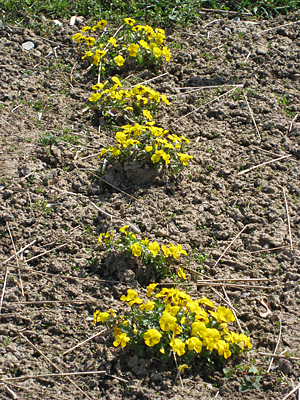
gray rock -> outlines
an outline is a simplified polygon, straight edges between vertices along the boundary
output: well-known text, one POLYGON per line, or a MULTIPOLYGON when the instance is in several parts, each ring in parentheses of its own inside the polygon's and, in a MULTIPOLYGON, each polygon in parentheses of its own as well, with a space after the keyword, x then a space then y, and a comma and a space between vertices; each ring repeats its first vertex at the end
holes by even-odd
POLYGON ((265 56, 267 54, 268 50, 268 49, 262 46, 258 46, 256 50, 256 54, 258 55, 262 55, 265 56))
POLYGON ((34 49, 35 46, 33 42, 29 41, 26 42, 22 44, 23 49, 29 51, 33 49, 34 49))

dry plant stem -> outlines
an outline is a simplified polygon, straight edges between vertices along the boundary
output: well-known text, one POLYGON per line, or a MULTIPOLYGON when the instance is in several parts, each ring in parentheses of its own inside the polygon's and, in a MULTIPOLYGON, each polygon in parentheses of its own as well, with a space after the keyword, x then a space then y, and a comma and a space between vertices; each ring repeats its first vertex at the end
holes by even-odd
POLYGON ((283 156, 276 159, 270 160, 266 162, 260 164, 250 168, 242 171, 237 174, 237 175, 241 175, 246 173, 252 170, 260 167, 261 166, 266 165, 270 163, 278 161, 286 158, 291 157, 291 155, 285 155, 287 156, 283 156))
MULTIPOLYGON (((243 84, 238 84, 234 85, 227 85, 209 86, 205 86, 197 88, 195 88, 192 90, 187 92, 174 94, 175 95, 168 95, 168 98, 180 96, 183 96, 187 94, 196 92, 202 90, 207 89, 211 89, 227 87, 243 87, 243 84)), ((180 88, 179 86, 178 90, 182 90, 191 89, 194 87, 188 87, 180 88)))
POLYGON ((256 33, 257 34, 261 34, 266 32, 272 30, 287 26, 299 23, 300 21, 294 21, 296 22, 287 23, 289 24, 279 25, 280 26, 270 28, 256 33))
POLYGON ((300 114, 296 114, 292 121, 291 122, 289 128, 288 133, 290 133, 293 127, 293 125, 297 119, 299 115, 300 114))
MULTIPOLYGON (((36 239, 32 241, 32 242, 21 249, 16 253, 18 255, 23 252, 32 245, 36 242, 36 239)), ((5 264, 11 260, 16 256, 14 255, 12 255, 12 256, 3 262, 3 264, 5 264)))
POLYGON ((8 268, 6 268, 6 272, 5 276, 4 281, 2 292, 0 306, 0 315, 1 313, 2 308, 5 292, 7 281, 8 272, 9 272, 8 268))
MULTIPOLYGON (((264 152, 275 156, 277 157, 282 155, 278 154, 277 154, 261 148, 254 146, 252 146, 252 147, 264 152)), ((293 159, 289 160, 295 162, 300 163, 300 161, 292 158, 293 159)), ((291 156, 293 155, 288 155, 291 156)))
MULTIPOLYGON (((300 358, 294 357, 292 357, 286 356, 282 354, 274 354, 262 352, 258 352, 259 354, 271 357, 272 358, 283 358, 283 359, 299 361, 300 359, 300 358)), ((287 351, 286 349, 285 352, 287 351)))
POLYGON ((21 305, 21 304, 25 305, 29 304, 30 305, 44 304, 61 303, 66 303, 73 304, 80 303, 78 304, 85 303, 95 303, 98 301, 96 300, 55 300, 51 301, 35 301, 17 302, 13 303, 16 305, 21 305))
POLYGON ((90 337, 84 341, 79 343, 70 349, 66 351, 62 354, 64 356, 71 352, 77 348, 83 345, 100 335, 106 331, 108 330, 106 328, 104 329, 90 337))
POLYGON ((209 26, 213 24, 214 23, 219 22, 224 20, 222 19, 216 19, 218 20, 214 20, 210 22, 201 28, 204 29, 209 26))
POLYGON ((280 400, 285 400, 287 399, 293 394, 297 391, 300 390, 300 383, 298 386, 294 388, 294 389, 283 398, 280 400))
POLYGON ((286 248, 288 246, 280 246, 282 247, 278 247, 270 249, 264 249, 251 252, 249 253, 252 254, 264 252, 267 252, 277 250, 286 248))
MULTIPOLYGON (((27 375, 16 377, 2 378, 1 377, 0 382, 15 381, 26 379, 40 378, 55 377, 59 378, 62 377, 66 377, 69 381, 68 377, 73 376, 80 375, 78 376, 95 375, 104 374, 109 377, 111 377, 125 383, 129 383, 129 381, 114 375, 109 375, 111 374, 106 373, 106 371, 90 371, 88 372, 75 372, 69 373, 49 374, 27 375)), ((88 398, 92 400, 92 399, 79 388, 80 391, 88 398)), ((74 382, 70 380, 70 382, 78 388, 78 387, 74 382)), ((58 368, 54 366, 57 370, 58 368)), ((40 352, 42 354, 39 350, 36 351, 40 352)), ((33 345, 32 342, 31 345, 33 345)))
POLYGON ((214 268, 216 267, 219 262, 225 254, 227 251, 233 244, 238 238, 242 233, 248 226, 249 225, 245 225, 244 227, 236 236, 232 241, 226 248, 216 262, 213 267, 214 268))
POLYGON ((12 397, 15 400, 19 399, 19 398, 15 393, 15 392, 10 389, 6 384, 2 383, 0 383, 7 391, 12 397))
POLYGON ((244 333, 244 332, 241 326, 238 318, 233 308, 232 304, 224 287, 222 288, 225 296, 227 300, 231 307, 232 311, 232 313, 233 313, 239 328, 242 334, 244 333))
POLYGON ((72 68, 70 76, 70 84, 72 81, 73 75, 72 77, 73 73, 73 72, 77 64, 77 60, 72 68))
POLYGON ((285 187, 283 187, 283 192, 285 203, 287 218, 288 228, 289 232, 290 244, 290 249, 293 250, 292 235, 290 222, 288 206, 287 201, 285 190, 285 187))
MULTIPOLYGON (((62 376, 66 376, 66 379, 73 385, 86 397, 90 400, 92 400, 90 396, 89 396, 76 384, 69 378, 68 379, 68 375, 73 375, 71 374, 65 374, 42 352, 25 336, 20 332, 19 331, 19 335, 36 350, 39 354, 43 356, 46 361, 54 368, 62 374, 62 376)), ((50 375, 54 376, 57 374, 45 374, 49 376, 50 375)), ((14 380, 14 378, 11 378, 11 380, 14 380)))
MULTIPOLYGON (((218 9, 214 9, 200 8, 199 11, 203 11, 215 13, 222 13, 235 15, 239 13, 240 12, 234 11, 222 10, 218 9)), ((243 15, 247 15, 251 16, 254 15, 250 12, 245 12, 247 13, 242 12, 243 15)))
POLYGON ((177 361, 176 356, 176 355, 173 349, 172 350, 172 351, 175 363, 178 373, 179 378, 181 383, 182 388, 184 387, 182 379, 180 370, 179 370, 177 361))
POLYGON ((41 254, 35 256, 25 261, 27 262, 27 263, 35 259, 43 256, 60 248, 65 246, 67 244, 63 244, 55 248, 45 252, 41 254))
MULTIPOLYGON (((223 282, 228 281, 237 282, 242 281, 242 282, 263 281, 269 281, 269 279, 267 278, 231 278, 223 278, 217 279, 217 278, 215 279, 208 279, 209 282, 223 282)), ((208 282, 205 280, 201 281, 201 280, 197 282, 208 282)))
POLYGON ((244 89, 243 91, 243 95, 247 104, 251 117, 257 133, 260 138, 261 141, 261 135, 258 129, 256 122, 254 118, 254 116, 249 103, 246 95, 244 89))
MULTIPOLYGON (((282 324, 281 319, 279 316, 280 329, 278 339, 273 353, 275 356, 280 342, 282 330, 282 324)), ((271 369, 272 363, 273 365, 274 358, 272 357, 268 368, 267 373, 269 373, 271 369)))
POLYGON ((250 289, 249 290, 253 288, 258 289, 270 289, 270 288, 266 286, 250 285, 237 284, 223 283, 208 281, 196 281, 197 285, 201 285, 204 286, 208 285, 225 287, 245 288, 246 288, 250 289))
POLYGON ((200 106, 200 107, 185 115, 176 120, 175 122, 177 122, 186 117, 196 112, 202 108, 203 107, 208 105, 209 104, 213 103, 213 102, 218 100, 222 97, 223 97, 236 90, 237 88, 238 87, 234 87, 234 88, 227 92, 212 100, 200 106))
POLYGON ((145 81, 141 83, 139 83, 131 87, 131 89, 139 85, 144 85, 146 83, 153 81, 169 74, 168 72, 165 73, 160 75, 145 81))
MULTIPOLYGON (((19 269, 19 262, 15 246, 13 238, 11 232, 8 222, 6 222, 7 230, 8 228, 9 233, 13 246, 16 260, 17 266, 19 269)), ((19 270, 18 268, 18 272, 18 273, 20 285, 22 296, 25 297, 21 276, 19 270)))
POLYGON ((251 53, 250 51, 244 61, 244 64, 247 62, 251 54, 251 53))
MULTIPOLYGON (((36 271, 32 269, 19 267, 20 270, 23 270, 31 273, 36 274, 43 276, 45 275, 57 278, 66 279, 70 279, 82 281, 82 279, 85 283, 88 281, 97 282, 97 283, 101 282, 114 283, 120 283, 119 281, 115 281, 111 280, 112 281, 98 279, 94 279, 89 277, 81 278, 69 275, 64 275, 54 274, 43 272, 36 271)), ((15 267, 14 266, 9 264, 9 266, 15 267)), ((49 280, 52 284, 53 282, 49 280)))
POLYGON ((136 226, 125 220, 124 220, 121 218, 108 213, 101 209, 97 206, 91 201, 89 202, 98 210, 105 215, 111 218, 115 218, 119 220, 120 220, 126 224, 128 224, 136 233, 140 233, 140 230, 136 226))

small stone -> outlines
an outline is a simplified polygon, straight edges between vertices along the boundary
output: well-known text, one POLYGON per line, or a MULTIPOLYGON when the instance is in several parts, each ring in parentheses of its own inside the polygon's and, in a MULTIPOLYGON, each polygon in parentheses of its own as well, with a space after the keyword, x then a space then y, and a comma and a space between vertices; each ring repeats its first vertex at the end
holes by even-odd
POLYGON ((34 49, 35 46, 33 42, 29 41, 26 42, 22 44, 23 49, 29 51, 33 49, 34 49))
POLYGON ((57 20, 53 20, 54 25, 62 26, 63 25, 60 21, 56 19, 57 20))
POLYGON ((267 54, 268 50, 268 49, 262 46, 258 46, 256 50, 256 54, 258 55, 262 55, 265 56, 267 54))

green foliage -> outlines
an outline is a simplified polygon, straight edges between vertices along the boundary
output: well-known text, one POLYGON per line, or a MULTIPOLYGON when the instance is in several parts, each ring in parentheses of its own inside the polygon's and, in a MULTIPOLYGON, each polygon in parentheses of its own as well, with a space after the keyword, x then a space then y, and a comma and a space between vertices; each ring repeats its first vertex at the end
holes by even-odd
POLYGON ((265 0, 261 1, 253 0, 219 1, 209 0, 205 1, 197 0, 147 0, 147 8, 145 1, 121 0, 110 1, 106 0, 100 2, 95 0, 0 0, 0 8, 6 12, 6 21, 11 22, 15 20, 23 20, 25 16, 33 16, 44 14, 48 19, 63 18, 69 18, 73 15, 82 15, 87 19, 97 18, 100 14, 104 18, 108 18, 112 21, 119 23, 124 18, 129 16, 135 18, 140 21, 150 22, 158 24, 169 24, 180 23, 196 20, 200 17, 201 8, 208 8, 243 12, 245 8, 256 16, 264 18, 271 18, 279 14, 288 14, 299 9, 299 0, 265 0))
MULTIPOLYGON (((172 244, 160 246, 157 242, 150 242, 147 238, 143 240, 137 238, 136 235, 128 231, 129 225, 121 227, 120 230, 122 236, 117 239, 113 231, 99 234, 98 242, 100 245, 104 245, 109 252, 116 251, 124 254, 128 257, 135 257, 140 260, 141 264, 146 266, 154 270, 158 276, 166 276, 168 272, 168 267, 174 259, 178 259, 181 254, 187 255, 187 252, 181 248, 181 245, 176 246, 172 244)), ((180 275, 185 279, 185 275, 184 273, 180 275)))

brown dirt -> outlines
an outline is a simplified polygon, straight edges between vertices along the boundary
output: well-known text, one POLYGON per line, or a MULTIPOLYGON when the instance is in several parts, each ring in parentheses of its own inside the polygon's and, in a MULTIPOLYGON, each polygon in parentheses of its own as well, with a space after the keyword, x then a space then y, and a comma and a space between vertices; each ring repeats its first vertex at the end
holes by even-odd
MULTIPOLYGON (((273 352, 278 341, 280 320, 283 328, 278 350, 298 355, 300 340, 299 334, 300 230, 299 224, 300 116, 289 131, 291 121, 300 110, 300 38, 299 23, 263 32, 263 30, 296 20, 296 15, 271 21, 233 21, 223 17, 222 21, 205 26, 217 18, 208 14, 196 25, 167 32, 173 55, 172 61, 161 70, 123 73, 131 85, 149 79, 167 71, 169 75, 151 82, 150 86, 169 96, 172 105, 167 109, 162 109, 156 119, 165 129, 185 134, 191 141, 189 152, 194 156, 189 169, 175 179, 159 176, 147 180, 133 172, 126 175, 110 168, 105 178, 116 189, 91 175, 100 166, 97 157, 83 158, 98 152, 104 144, 112 140, 112 133, 104 126, 99 134, 91 122, 92 115, 81 113, 96 78, 87 74, 79 64, 70 72, 77 59, 70 37, 77 31, 64 22, 62 27, 54 27, 52 22, 43 20, 48 30, 47 38, 60 45, 45 40, 37 30, 13 26, 0 32, 0 122, 1 130, 0 251, 2 288, 7 271, 7 282, 1 314, 0 377, 8 377, 58 372, 20 335, 20 331, 63 372, 105 370, 107 374, 71 378, 91 399, 211 399, 268 399, 281 398, 297 384, 299 373, 298 362, 275 360, 268 375, 269 359, 258 352, 273 352), (114 349, 111 335, 104 335, 64 356, 63 352, 102 329, 93 327, 92 316, 96 308, 104 310, 109 306, 122 311, 123 304, 118 299, 131 286, 143 294, 152 275, 141 273, 140 267, 114 256, 108 257, 97 244, 97 235, 107 229, 116 229, 124 223, 116 218, 108 218, 94 207, 91 202, 112 215, 136 224, 145 236, 163 243, 178 242, 190 253, 189 268, 203 272, 213 278, 266 278, 256 284, 265 287, 252 289, 248 286, 239 288, 227 287, 226 291, 236 310, 243 330, 250 333, 253 348, 244 358, 230 361, 225 366, 234 369, 230 379, 225 379, 222 371, 192 369, 184 374, 184 389, 176 379, 176 372, 155 361, 137 357, 128 349, 114 349), (226 86, 183 95, 180 87, 227 85, 235 83, 244 86, 210 104, 204 105, 230 89, 226 86), (244 394, 238 392, 239 387, 252 373, 238 365, 256 367, 261 377, 259 390, 250 385, 250 390, 244 394), (34 241, 23 253, 19 261, 19 269, 24 292, 23 298, 15 259, 3 263, 15 253, 7 228, 10 228, 17 251, 34 241), (290 157, 240 175, 240 171, 289 153, 290 157), (244 226, 248 225, 215 268, 214 263, 244 226), (286 191, 293 245, 291 251, 283 187, 286 191), (259 299, 268 301, 273 313, 266 319, 260 315, 265 310, 259 299), (261 138, 256 131, 242 90, 248 98, 261 138), (22 42, 33 41, 36 47, 29 52, 22 50, 22 42), (177 120, 191 111, 196 111, 185 119, 177 120), (114 377, 119 377, 129 381, 125 384, 114 377)), ((86 396, 66 380, 46 377, 14 382, 9 386, 20 398, 81 400, 86 396)), ((207 286, 197 286, 193 275, 189 275, 191 295, 205 295, 220 303, 219 297, 207 286)), ((1 398, 9 399, 11 395, 1 384, 1 398)))

